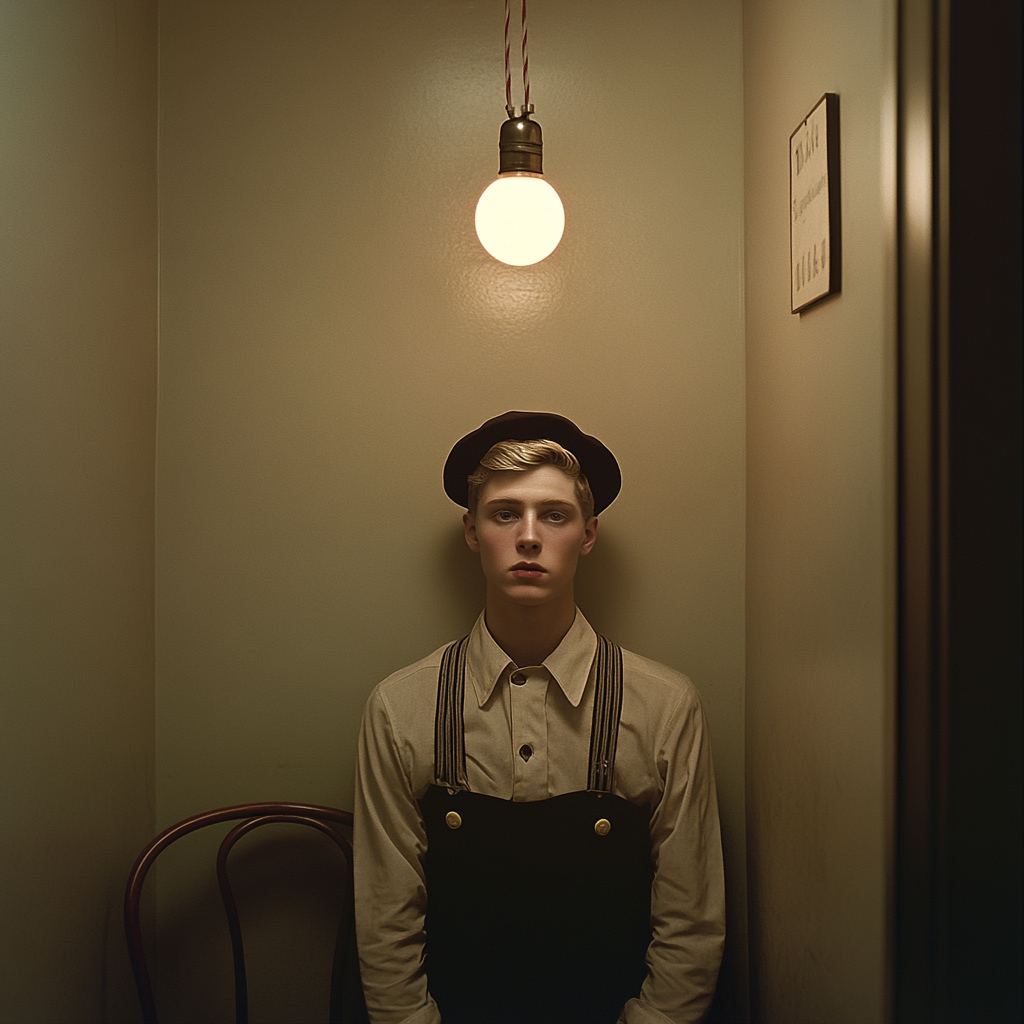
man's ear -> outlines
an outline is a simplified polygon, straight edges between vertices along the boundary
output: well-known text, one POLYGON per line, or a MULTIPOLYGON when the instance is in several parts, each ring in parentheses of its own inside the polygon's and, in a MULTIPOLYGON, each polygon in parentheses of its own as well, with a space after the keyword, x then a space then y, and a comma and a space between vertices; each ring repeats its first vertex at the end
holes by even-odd
POLYGON ((479 552, 479 541, 476 534, 475 521, 473 514, 466 512, 463 517, 464 535, 465 541, 472 552, 479 552))
POLYGON ((597 535, 598 519, 595 515, 585 524, 585 534, 583 544, 579 553, 585 555, 590 553, 596 543, 597 535))

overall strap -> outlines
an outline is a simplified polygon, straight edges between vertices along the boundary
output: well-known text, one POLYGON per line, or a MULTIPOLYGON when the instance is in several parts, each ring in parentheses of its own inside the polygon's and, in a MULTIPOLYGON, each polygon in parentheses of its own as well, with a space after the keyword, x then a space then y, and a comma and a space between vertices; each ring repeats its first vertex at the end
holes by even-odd
POLYGON ((596 658, 595 689, 589 761, 588 790, 598 792, 611 792, 613 788, 614 770, 618 730, 622 704, 623 683, 622 652, 620 647, 599 634, 596 658))
POLYGON ((464 736, 464 706, 467 636, 449 645, 444 651, 438 676, 434 742, 434 767, 436 784, 454 790, 468 790, 464 736))

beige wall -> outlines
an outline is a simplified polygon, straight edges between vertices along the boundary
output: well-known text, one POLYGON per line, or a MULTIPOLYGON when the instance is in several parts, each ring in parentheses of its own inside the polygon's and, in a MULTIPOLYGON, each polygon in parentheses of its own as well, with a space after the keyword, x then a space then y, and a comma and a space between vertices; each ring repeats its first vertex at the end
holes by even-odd
POLYGON ((887 0, 761 0, 744 4, 747 401, 747 754, 752 1001, 756 1020, 786 1024, 861 1024, 885 1019, 887 858, 893 658, 894 395, 893 280, 894 5, 887 0), (788 312, 788 136, 826 90, 841 94, 843 293, 799 317, 788 312))
POLYGON ((0 1020, 14 1024, 120 1020, 134 1012, 120 927, 120 901, 127 869, 153 828, 153 515, 156 378, 156 4, 122 0, 116 3, 4 2, 0 7, 0 580, 2 599, 0 727, 0 1020))
POLYGON ((627 646, 690 672, 703 692, 712 725, 728 849, 734 1000, 745 957, 743 751, 744 368, 742 302, 742 87, 740 3, 660 3, 570 2, 531 5, 531 70, 549 177, 566 203, 567 234, 553 257, 532 269, 505 268, 486 256, 472 233, 473 205, 497 169, 497 132, 503 116, 501 4, 166 2, 161 3, 161 364, 158 479, 157 817, 161 825, 201 808, 259 798, 295 798, 350 805, 354 741, 363 700, 376 680, 468 630, 483 597, 477 569, 460 538, 459 511, 442 493, 439 471, 451 443, 487 417, 514 408, 557 410, 607 442, 623 463, 624 493, 602 519, 600 542, 583 575, 578 600, 595 625, 627 646))

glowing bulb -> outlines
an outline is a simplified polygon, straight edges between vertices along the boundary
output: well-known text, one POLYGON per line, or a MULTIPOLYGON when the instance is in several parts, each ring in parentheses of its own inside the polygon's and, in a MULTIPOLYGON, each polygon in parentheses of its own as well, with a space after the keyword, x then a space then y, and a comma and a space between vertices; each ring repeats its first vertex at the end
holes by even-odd
POLYGON ((527 266, 543 260, 557 247, 564 231, 564 211, 561 201, 553 187, 540 174, 516 172, 501 175, 486 188, 477 204, 475 218, 476 230, 481 243, 488 253, 501 262, 516 266, 527 266))

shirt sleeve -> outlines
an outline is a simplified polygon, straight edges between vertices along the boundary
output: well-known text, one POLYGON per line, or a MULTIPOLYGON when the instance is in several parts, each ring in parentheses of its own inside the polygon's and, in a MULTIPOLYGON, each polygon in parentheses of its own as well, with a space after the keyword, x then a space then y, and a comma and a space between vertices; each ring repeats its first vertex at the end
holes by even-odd
POLYGON ((440 1014, 428 991, 424 967, 426 892, 422 859, 428 842, 383 696, 378 689, 371 694, 365 709, 359 735, 356 766, 354 844, 355 906, 361 975, 371 1024, 440 1024, 440 1014))
POLYGON ((658 745, 658 770, 664 781, 663 796, 650 821, 655 874, 652 889, 652 941, 647 954, 648 975, 638 999, 628 1002, 621 1017, 622 1024, 695 1024, 705 1016, 713 997, 724 946, 725 928, 724 873, 716 789, 707 726, 699 700, 691 691, 668 718, 658 745))

